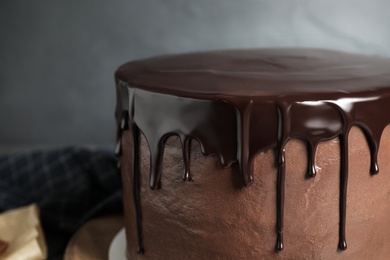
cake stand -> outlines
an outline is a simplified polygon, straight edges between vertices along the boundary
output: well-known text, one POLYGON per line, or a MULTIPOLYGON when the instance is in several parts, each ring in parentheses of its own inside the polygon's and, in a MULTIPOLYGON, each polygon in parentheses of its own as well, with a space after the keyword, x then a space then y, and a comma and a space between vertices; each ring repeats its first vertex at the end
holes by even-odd
POLYGON ((123 227, 116 235, 112 241, 109 248, 109 252, 108 257, 109 255, 109 260, 127 260, 126 255, 126 243, 125 230, 123 227))

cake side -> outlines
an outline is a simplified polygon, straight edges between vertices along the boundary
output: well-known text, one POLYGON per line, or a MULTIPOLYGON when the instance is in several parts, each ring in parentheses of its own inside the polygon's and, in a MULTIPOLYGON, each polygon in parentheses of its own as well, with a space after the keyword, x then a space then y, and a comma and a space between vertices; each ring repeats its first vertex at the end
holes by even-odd
MULTIPOLYGON (((124 183, 124 202, 127 208, 125 214, 129 259, 236 259, 241 258, 256 259, 260 258, 317 259, 357 259, 384 258, 390 255, 390 249, 386 245, 390 238, 390 225, 387 220, 390 213, 389 186, 390 174, 380 174, 374 177, 368 174, 370 165, 369 149, 363 133, 359 128, 355 127, 351 131, 349 138, 349 162, 351 174, 349 178, 346 233, 349 244, 348 250, 342 252, 337 250, 339 218, 339 182, 340 154, 339 141, 336 139, 320 143, 316 157, 317 175, 314 179, 305 177, 307 162, 306 145, 298 139, 290 140, 286 147, 286 174, 284 240, 287 245, 282 253, 275 252, 276 198, 277 168, 275 164, 275 155, 273 150, 267 150, 256 157, 254 165, 254 174, 256 181, 248 188, 242 186, 242 181, 235 167, 225 168, 220 164, 215 156, 204 157, 197 142, 191 144, 191 166, 193 180, 189 182, 182 182, 183 161, 180 141, 175 136, 168 140, 165 146, 160 190, 149 189, 149 147, 143 135, 140 136, 141 201, 145 250, 144 255, 137 254, 138 247, 134 206, 130 183, 124 183)), ((384 173, 390 172, 390 163, 387 158, 390 147, 390 127, 383 134, 379 156, 379 165, 384 173)), ((123 140, 122 172, 130 168, 131 140, 129 133, 124 133, 123 140)))

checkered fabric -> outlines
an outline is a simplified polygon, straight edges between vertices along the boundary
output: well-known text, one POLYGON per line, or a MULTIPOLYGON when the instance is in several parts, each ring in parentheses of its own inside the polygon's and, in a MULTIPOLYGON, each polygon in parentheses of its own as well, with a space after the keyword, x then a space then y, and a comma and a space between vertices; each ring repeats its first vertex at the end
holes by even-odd
POLYGON ((116 160, 112 152, 97 150, 91 150, 80 148, 71 147, 61 149, 42 151, 34 151, 10 155, 0 156, 0 212, 33 203, 38 203, 41 214, 41 221, 45 234, 48 246, 50 259, 61 259, 67 243, 74 232, 87 220, 98 215, 117 213, 122 210, 121 186, 120 174, 116 166, 116 160))

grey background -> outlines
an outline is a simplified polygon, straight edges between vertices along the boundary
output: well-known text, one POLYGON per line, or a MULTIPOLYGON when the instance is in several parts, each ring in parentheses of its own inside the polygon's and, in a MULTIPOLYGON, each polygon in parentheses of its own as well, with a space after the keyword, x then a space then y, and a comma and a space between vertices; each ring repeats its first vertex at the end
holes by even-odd
POLYGON ((83 144, 105 145, 113 143, 115 136, 114 118, 115 92, 113 75, 116 68, 126 61, 155 55, 215 49, 284 46, 318 47, 390 56, 390 1, 386 0, 271 0, 157 0, 105 0, 69 0, 65 1, 47 0, 24 1, 18 0, 0 0, 0 145, 46 145, 83 144))

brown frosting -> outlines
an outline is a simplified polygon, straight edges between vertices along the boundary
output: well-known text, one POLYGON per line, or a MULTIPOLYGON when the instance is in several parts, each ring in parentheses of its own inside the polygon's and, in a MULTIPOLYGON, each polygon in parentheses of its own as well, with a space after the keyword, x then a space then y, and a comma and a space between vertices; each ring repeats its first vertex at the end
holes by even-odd
POLYGON ((343 250, 347 248, 345 232, 349 167, 348 162, 348 137, 352 126, 361 127, 370 149, 370 172, 376 175, 379 171, 377 160, 381 133, 390 121, 390 60, 378 57, 370 57, 331 51, 304 49, 261 49, 200 53, 162 57, 127 63, 116 72, 118 102, 116 113, 119 124, 117 154, 121 153, 122 131, 129 129, 132 137, 132 188, 136 211, 139 252, 144 250, 140 190, 139 149, 138 137, 141 130, 150 146, 150 188, 155 189, 160 187, 163 152, 165 141, 172 135, 178 136, 182 147, 184 163, 183 180, 191 180, 190 163, 190 143, 192 139, 199 141, 203 155, 215 154, 223 166, 227 167, 237 163, 244 185, 249 186, 254 182, 254 161, 258 154, 274 147, 277 165, 276 198, 276 250, 281 251, 284 247, 283 241, 286 173, 285 146, 290 139, 301 138, 307 146, 307 178, 316 176, 315 153, 320 142, 338 137, 340 141, 339 200, 339 249, 343 250))
POLYGON ((346 234, 348 249, 344 251, 338 250, 340 161, 339 138, 320 143, 316 155, 317 174, 315 178, 305 179, 305 173, 307 166, 307 150, 304 142, 296 139, 289 140, 285 147, 286 161, 284 236, 285 248, 281 251, 275 251, 276 199, 277 168, 275 164, 275 149, 270 149, 259 154, 254 161, 254 183, 248 188, 244 186, 236 164, 225 169, 219 162, 217 156, 203 156, 197 141, 191 142, 191 159, 192 181, 182 181, 183 164, 181 143, 178 137, 170 137, 165 144, 160 188, 156 190, 149 189, 150 154, 148 144, 142 133, 139 140, 140 154, 140 189, 142 212, 142 229, 144 245, 144 254, 137 254, 138 241, 132 185, 131 164, 132 147, 130 131, 124 131, 122 146, 122 165, 128 259, 382 259, 387 259, 390 255, 390 224, 388 220, 390 213, 389 187, 390 179, 390 161, 387 156, 390 146, 390 128, 387 127, 382 137, 378 157, 381 173, 374 176, 368 174, 370 165, 370 152, 363 132, 354 126, 349 135, 349 168, 346 234))

